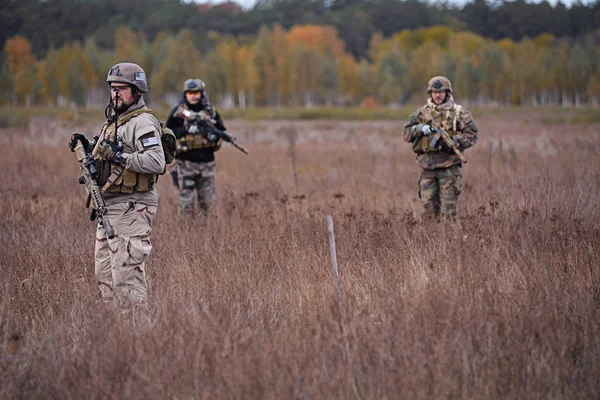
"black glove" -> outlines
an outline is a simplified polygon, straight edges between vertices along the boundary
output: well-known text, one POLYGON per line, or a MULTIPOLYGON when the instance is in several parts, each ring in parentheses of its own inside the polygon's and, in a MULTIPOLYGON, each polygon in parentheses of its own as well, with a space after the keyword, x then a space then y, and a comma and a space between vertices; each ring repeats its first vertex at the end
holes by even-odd
POLYGON ((87 153, 89 146, 89 142, 88 140, 83 134, 79 133, 74 133, 71 137, 70 141, 69 142, 69 147, 71 151, 72 152, 73 152, 78 140, 81 141, 82 145, 87 153))
POLYGON ((89 145, 90 147, 90 151, 92 151, 99 139, 99 137, 100 136, 97 135, 93 136, 92 140, 89 145))

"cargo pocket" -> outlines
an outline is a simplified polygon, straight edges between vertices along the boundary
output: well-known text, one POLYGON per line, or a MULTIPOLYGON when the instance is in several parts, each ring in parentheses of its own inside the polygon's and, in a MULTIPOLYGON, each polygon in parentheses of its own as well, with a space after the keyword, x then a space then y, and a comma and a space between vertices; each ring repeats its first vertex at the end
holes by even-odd
POLYGON ((451 167, 451 172, 454 178, 454 182, 457 196, 462 193, 464 187, 462 173, 462 168, 460 167, 453 167, 452 169, 451 167))
POLYGON ((150 253, 152 248, 149 236, 147 237, 136 236, 130 238, 127 244, 128 262, 129 266, 138 267, 143 270, 143 265, 150 253))

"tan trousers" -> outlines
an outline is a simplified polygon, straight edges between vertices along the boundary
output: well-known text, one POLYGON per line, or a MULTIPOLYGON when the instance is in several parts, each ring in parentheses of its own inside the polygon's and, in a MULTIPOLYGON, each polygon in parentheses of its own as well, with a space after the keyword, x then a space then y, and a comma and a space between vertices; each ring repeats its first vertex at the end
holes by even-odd
POLYGON ((152 247, 150 239, 153 221, 158 207, 132 202, 115 204, 108 207, 107 217, 114 230, 115 235, 114 239, 108 239, 104 227, 99 223, 96 234, 95 257, 95 272, 102 298, 106 302, 112 301, 119 306, 126 306, 130 303, 138 304, 147 302, 147 289, 145 267, 145 262, 151 251, 152 247))

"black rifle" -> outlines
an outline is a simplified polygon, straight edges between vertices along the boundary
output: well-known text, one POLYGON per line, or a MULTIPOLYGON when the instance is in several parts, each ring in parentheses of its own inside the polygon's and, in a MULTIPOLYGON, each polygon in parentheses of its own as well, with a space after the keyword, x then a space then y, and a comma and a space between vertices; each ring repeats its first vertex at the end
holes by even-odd
POLYGON ((210 141, 215 141, 220 139, 231 144, 236 148, 246 154, 248 154, 248 150, 241 146, 236 143, 236 138, 221 130, 217 128, 207 120, 203 118, 199 117, 193 122, 199 125, 198 127, 206 139, 210 141))
POLYGON ((183 117, 189 126, 196 124, 203 136, 210 141, 215 141, 220 139, 231 144, 236 148, 246 154, 248 154, 248 150, 236 143, 236 138, 221 130, 220 130, 213 125, 214 121, 206 114, 206 111, 195 112, 190 110, 184 109, 181 106, 174 115, 183 117))
POLYGON ((102 196, 102 192, 96 180, 98 176, 96 165, 96 161, 93 155, 87 152, 82 143, 78 140, 74 150, 78 161, 80 161, 82 174, 78 179, 79 184, 85 185, 87 194, 86 207, 93 203, 93 207, 91 211, 89 219, 92 221, 97 218, 100 225, 104 226, 107 235, 109 239, 113 239, 115 235, 112 227, 106 215, 108 211, 108 209, 102 196))

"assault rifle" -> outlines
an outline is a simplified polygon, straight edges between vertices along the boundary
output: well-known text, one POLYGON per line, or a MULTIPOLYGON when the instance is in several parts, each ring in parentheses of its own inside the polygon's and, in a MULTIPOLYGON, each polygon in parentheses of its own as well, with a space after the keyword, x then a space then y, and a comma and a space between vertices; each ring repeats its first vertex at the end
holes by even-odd
POLYGON ((210 141, 215 141, 220 139, 231 144, 236 148, 246 154, 248 154, 248 150, 236 143, 236 138, 230 135, 226 132, 219 129, 214 126, 215 121, 209 118, 206 113, 202 111, 198 112, 194 112, 190 110, 182 109, 177 114, 181 115, 187 122, 190 126, 196 124, 203 136, 210 141))
POLYGON ((454 151, 454 152, 460 159, 462 163, 467 163, 467 159, 459 148, 457 143, 453 140, 447 132, 441 128, 433 128, 435 133, 431 141, 431 147, 435 147, 440 138, 445 144, 454 151))
POLYGON ((90 207, 91 201, 93 205, 89 218, 92 221, 97 218, 100 224, 104 226, 107 235, 109 239, 113 239, 115 235, 112 227, 106 215, 108 209, 102 196, 101 190, 96 180, 98 177, 98 172, 96 168, 96 163, 93 155, 87 152, 80 140, 78 140, 74 150, 78 161, 81 165, 82 174, 78 179, 79 184, 84 185, 87 193, 86 208, 90 207))

